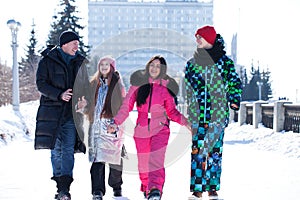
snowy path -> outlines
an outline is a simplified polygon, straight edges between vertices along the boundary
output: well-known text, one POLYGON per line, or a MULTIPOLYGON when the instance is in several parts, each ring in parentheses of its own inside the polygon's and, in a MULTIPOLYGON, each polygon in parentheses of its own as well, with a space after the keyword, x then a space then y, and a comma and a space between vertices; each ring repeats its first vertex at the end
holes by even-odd
MULTIPOLYGON (((257 150, 244 144, 237 144, 227 141, 224 148, 224 155, 222 181, 222 185, 220 195, 223 199, 230 200, 251 200, 255 199, 280 200, 284 199, 289 200, 299 199, 300 193, 299 189, 300 177, 300 161, 293 158, 286 158, 273 152, 268 152, 257 150)), ((31 200, 52 199, 55 190, 55 186, 54 182, 50 180, 51 172, 51 167, 48 150, 42 150, 37 151, 33 150, 33 143, 20 140, 12 143, 6 147, 1 148, 0 153, 1 162, 0 167, 0 199, 31 200)), ((166 168, 167 178, 166 180, 163 199, 185 200, 190 193, 188 192, 189 180, 189 153, 187 150, 184 155, 178 160, 166 168)), ((74 173, 74 182, 71 187, 72 199, 75 200, 90 199, 90 180, 89 171, 90 163, 88 163, 86 155, 80 154, 76 154, 76 161, 74 173)), ((136 200, 143 199, 142 194, 138 191, 139 187, 139 180, 136 174, 124 172, 124 183, 123 187, 125 199, 136 200)), ((111 188, 107 187, 107 194, 104 199, 111 199, 112 193, 111 188)))
MULTIPOLYGON (((264 128, 254 129, 247 125, 240 127, 232 123, 226 130, 223 158, 223 168, 220 197, 226 200, 293 200, 300 199, 300 134, 288 133, 274 133, 269 129, 264 128)), ((20 125, 7 108, 0 108, 1 131, 6 130, 11 124, 10 133, 16 133, 16 137, 6 145, 1 142, 0 149, 0 200, 52 200, 56 191, 54 181, 50 180, 51 174, 50 152, 46 150, 34 150, 32 138, 24 137, 13 128, 20 125)), ((164 189, 163 200, 186 200, 190 196, 189 187, 190 161, 189 145, 190 135, 186 133, 185 128, 181 128, 175 124, 171 124, 172 132, 166 158, 166 181, 164 189)), ((125 144, 130 157, 129 160, 125 160, 123 180, 123 198, 118 200, 142 200, 143 196, 139 189, 140 183, 136 170, 135 146, 131 136, 126 134, 125 144)), ((89 165, 87 155, 81 154, 75 154, 74 182, 71 187, 72 200, 91 200, 89 165)), ((32 133, 36 109, 36 103, 30 103, 22 108, 23 116, 32 133)), ((112 189, 107 185, 107 193, 103 199, 112 200, 112 189)), ((130 124, 126 127, 132 128, 130 124)))
POLYGON ((229 200, 291 200, 300 199, 300 193, 299 189, 300 183, 300 161, 293 158, 287 158, 282 155, 279 155, 273 152, 261 151, 241 145, 225 145, 223 166, 222 183, 222 190, 224 199, 229 200))

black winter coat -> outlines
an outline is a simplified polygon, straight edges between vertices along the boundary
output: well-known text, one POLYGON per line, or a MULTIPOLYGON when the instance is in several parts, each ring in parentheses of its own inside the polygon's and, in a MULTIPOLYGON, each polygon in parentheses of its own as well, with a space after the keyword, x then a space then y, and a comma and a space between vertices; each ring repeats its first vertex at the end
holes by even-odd
POLYGON ((83 115, 74 111, 74 106, 80 96, 85 96, 88 101, 89 97, 89 79, 86 66, 87 60, 81 54, 77 54, 77 56, 71 60, 68 67, 63 59, 58 49, 60 47, 55 47, 46 53, 39 63, 36 75, 36 82, 39 92, 41 93, 40 102, 36 118, 36 124, 34 149, 53 149, 56 141, 58 129, 62 123, 69 118, 73 118, 75 122, 77 130, 77 141, 75 147, 75 152, 81 152, 85 153, 86 148, 83 142, 84 135, 83 126, 83 115), (60 95, 69 88, 73 88, 73 94, 72 101, 68 102, 61 100, 60 95), (71 69, 68 73, 68 68, 71 69))

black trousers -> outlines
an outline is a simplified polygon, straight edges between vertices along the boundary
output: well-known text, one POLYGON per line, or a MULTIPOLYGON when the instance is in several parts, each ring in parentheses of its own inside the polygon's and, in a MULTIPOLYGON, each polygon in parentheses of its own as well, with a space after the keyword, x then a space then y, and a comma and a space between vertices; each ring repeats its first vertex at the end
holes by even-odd
MULTIPOLYGON (((92 195, 94 192, 101 191, 104 196, 106 191, 105 182, 105 163, 103 162, 93 162, 90 171, 91 177, 92 191, 92 195)), ((109 164, 109 173, 108 182, 109 186, 113 188, 113 190, 120 190, 121 188, 122 182, 123 184, 122 178, 123 162, 121 158, 121 164, 119 165, 109 164)))

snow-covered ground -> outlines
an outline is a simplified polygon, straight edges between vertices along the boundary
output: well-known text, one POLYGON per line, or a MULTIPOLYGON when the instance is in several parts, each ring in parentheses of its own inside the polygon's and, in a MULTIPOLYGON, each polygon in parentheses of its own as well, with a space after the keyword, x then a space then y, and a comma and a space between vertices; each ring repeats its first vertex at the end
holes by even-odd
MULTIPOLYGON (((238 126, 235 122, 226 129, 223 159, 223 169, 221 187, 219 194, 222 199, 229 200, 291 200, 300 199, 300 134, 288 132, 275 132, 262 126, 256 129, 249 125, 238 126)), ((6 139, 0 139, 0 200, 48 200, 53 199, 55 192, 55 183, 50 180, 52 173, 50 159, 50 152, 46 150, 34 150, 33 145, 36 112, 38 101, 20 104, 20 111, 30 134, 25 134, 26 129, 22 123, 13 111, 11 106, 0 107, 0 136, 6 139)), ((172 132, 166 158, 166 180, 163 197, 164 200, 185 200, 190 196, 189 187, 190 161, 189 142, 191 138, 186 129, 172 122, 171 127, 172 132)), ((130 158, 124 162, 123 189, 123 200, 142 200, 143 196, 139 189, 140 183, 136 170, 135 146, 129 131, 125 139, 125 144, 130 158)), ((86 200, 91 199, 90 188, 90 165, 86 154, 75 154, 74 182, 71 187, 72 200, 86 200)), ((112 199, 112 189, 107 185, 107 193, 104 198, 105 200, 112 199)), ((135 112, 133 112, 129 121, 134 121, 135 112)), ((133 123, 127 122, 129 130, 133 123)))

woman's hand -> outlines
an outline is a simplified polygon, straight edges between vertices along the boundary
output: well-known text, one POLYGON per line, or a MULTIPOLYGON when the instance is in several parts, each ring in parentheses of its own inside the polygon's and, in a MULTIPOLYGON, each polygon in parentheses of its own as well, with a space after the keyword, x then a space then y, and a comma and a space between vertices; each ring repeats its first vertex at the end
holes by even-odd
POLYGON ((118 131, 118 126, 115 124, 109 124, 107 127, 107 132, 110 133, 116 133, 114 132, 118 131))
POLYGON ((87 102, 84 96, 80 97, 82 98, 78 98, 78 101, 76 105, 76 112, 81 112, 82 113, 84 109, 87 105, 87 102))

